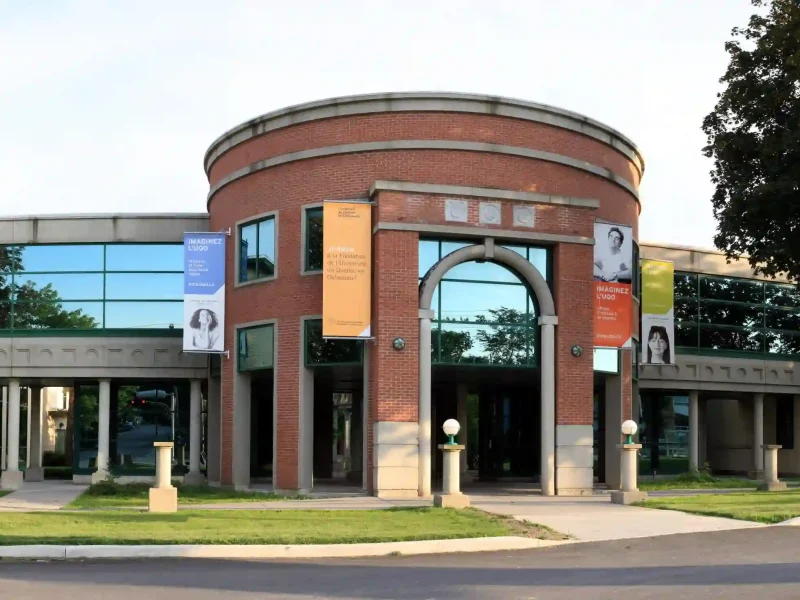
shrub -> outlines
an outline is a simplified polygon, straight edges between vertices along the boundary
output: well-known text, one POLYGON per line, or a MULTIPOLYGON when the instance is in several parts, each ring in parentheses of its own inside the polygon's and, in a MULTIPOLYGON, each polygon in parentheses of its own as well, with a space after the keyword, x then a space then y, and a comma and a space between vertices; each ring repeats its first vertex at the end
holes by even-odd
POLYGON ((57 453, 52 451, 45 451, 42 456, 42 467, 68 467, 65 454, 61 453, 57 453))

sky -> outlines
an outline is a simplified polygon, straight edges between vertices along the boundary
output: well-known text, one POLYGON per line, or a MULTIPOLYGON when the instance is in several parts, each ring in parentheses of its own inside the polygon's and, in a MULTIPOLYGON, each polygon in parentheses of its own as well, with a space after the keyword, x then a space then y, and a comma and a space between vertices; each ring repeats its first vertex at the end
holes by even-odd
POLYGON ((216 137, 244 120, 288 105, 340 95, 394 91, 453 91, 508 96, 557 106, 586 115, 614 127, 635 141, 647 163, 641 193, 640 241, 711 247, 715 228, 711 207, 710 161, 701 155, 705 139, 700 127, 703 117, 713 109, 728 59, 723 47, 733 26, 744 26, 753 10, 748 0, 492 0, 291 0, 162 1, 0 0, 0 216, 27 214, 141 212, 204 212, 208 183, 201 164, 204 152, 216 137))

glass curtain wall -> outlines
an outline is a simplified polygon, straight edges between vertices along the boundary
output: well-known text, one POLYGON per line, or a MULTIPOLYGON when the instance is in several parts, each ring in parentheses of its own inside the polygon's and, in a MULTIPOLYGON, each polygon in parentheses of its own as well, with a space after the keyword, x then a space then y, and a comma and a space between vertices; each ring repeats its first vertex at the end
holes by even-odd
POLYGON ((182 325, 183 273, 183 244, 79 244, 62 245, 0 246, 0 335, 52 334, 61 332, 65 334, 97 330, 102 332, 134 330, 140 335, 150 330, 164 336, 169 329, 179 336, 182 325))
POLYGON ((687 472, 689 468, 688 445, 689 421, 689 399, 687 395, 673 394, 652 390, 640 392, 641 404, 639 419, 639 439, 642 446, 639 464, 642 475, 678 474, 687 472))
POLYGON ((683 273, 676 273, 674 281, 676 332, 676 344, 682 353, 725 353, 747 357, 779 358, 794 357, 800 352, 800 291, 796 286, 762 281, 683 273))
MULTIPOLYGON (((537 316, 538 307, 526 286, 516 273, 497 263, 473 261, 458 265, 449 271, 435 290, 431 307, 435 313, 432 325, 432 359, 434 364, 467 364, 485 366, 506 366, 529 367, 538 365, 537 352, 538 331, 537 316)), ((421 240, 419 244, 419 274, 420 280, 436 262, 454 251, 473 244, 464 242, 421 240)), ((550 281, 550 262, 548 249, 536 247, 503 245, 528 260, 550 281)))

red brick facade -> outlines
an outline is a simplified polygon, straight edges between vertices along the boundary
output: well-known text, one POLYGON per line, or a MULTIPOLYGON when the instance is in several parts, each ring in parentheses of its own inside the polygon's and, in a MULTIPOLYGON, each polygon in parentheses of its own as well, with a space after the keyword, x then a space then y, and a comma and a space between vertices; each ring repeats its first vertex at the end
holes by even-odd
MULTIPOLYGON (((535 202, 535 227, 512 227, 514 205, 532 206, 530 202, 441 193, 379 191, 374 195, 373 224, 377 229, 373 238, 373 336, 369 387, 370 421, 416 421, 418 408, 418 229, 454 226, 480 229, 478 242, 491 230, 519 232, 526 243, 551 245, 554 265, 553 291, 559 323, 556 332, 556 424, 592 424, 592 316, 593 306, 592 246, 584 242, 593 235, 593 222, 598 219, 631 225, 636 238, 639 204, 634 194, 619 183, 568 164, 492 152, 441 149, 392 150, 346 153, 337 155, 291 161, 245 175, 222 187, 208 199, 212 230, 235 229, 237 222, 274 210, 277 216, 277 278, 236 288, 234 267, 227 270, 226 348, 236 349, 235 326, 275 318, 277 322, 275 378, 278 422, 277 456, 278 488, 290 489, 298 487, 299 392, 301 317, 322 314, 322 277, 301 273, 303 206, 331 199, 367 198, 376 180, 484 188, 597 200, 598 208, 535 202), (486 201, 502 203, 502 225, 479 225, 479 204, 486 201), (468 223, 445 220, 445 200, 460 199, 468 202, 468 223), (562 241, 535 241, 535 234, 566 236, 562 241), (396 336, 407 341, 402 353, 391 349, 396 336), (581 357, 573 357, 571 349, 576 343, 586 349, 581 357)), ((278 127, 233 146, 211 162, 209 176, 211 186, 254 163, 295 152, 365 142, 404 140, 470 141, 537 150, 598 166, 638 188, 641 164, 610 144, 567 128, 526 119, 474 113, 391 111, 324 118, 278 127)), ((233 482, 233 360, 222 361, 222 484, 233 482)), ((625 415, 630 415, 630 367, 624 370, 625 415)), ((228 246, 228 265, 236 265, 234 243, 228 246)), ((513 240, 512 234, 503 233, 498 239, 513 240)))

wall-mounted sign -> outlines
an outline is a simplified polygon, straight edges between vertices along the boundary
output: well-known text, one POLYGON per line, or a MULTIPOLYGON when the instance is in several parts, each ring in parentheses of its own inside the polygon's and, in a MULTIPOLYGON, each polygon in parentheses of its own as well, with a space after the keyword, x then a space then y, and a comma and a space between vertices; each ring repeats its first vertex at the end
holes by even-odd
POLYGON ((183 351, 190 352, 223 353, 224 348, 225 278, 225 248, 227 233, 185 233, 184 238, 184 302, 183 351))
POLYGON ((642 353, 641 360, 642 364, 674 364, 674 266, 672 262, 646 259, 642 261, 642 314, 641 323, 642 353))
POLYGON ((324 252, 323 275, 323 329, 322 334, 324 338, 371 338, 371 217, 372 205, 365 202, 337 202, 325 202, 323 213, 323 244, 324 252))
POLYGON ((594 230, 595 243, 594 254, 594 346, 610 348, 630 348, 632 344, 631 332, 632 312, 632 287, 633 261, 632 229, 627 226, 595 222, 594 230))

